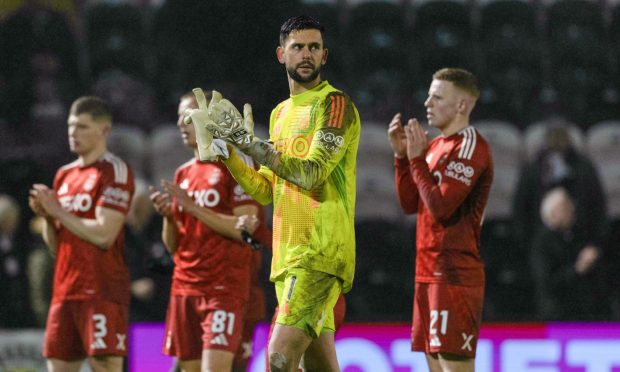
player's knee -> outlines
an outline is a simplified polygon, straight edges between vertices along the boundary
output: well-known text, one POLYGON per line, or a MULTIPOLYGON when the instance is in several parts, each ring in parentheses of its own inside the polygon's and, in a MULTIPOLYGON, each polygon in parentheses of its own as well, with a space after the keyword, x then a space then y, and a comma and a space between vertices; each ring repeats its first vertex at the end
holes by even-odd
POLYGON ((282 354, 277 352, 269 353, 269 363, 271 372, 281 372, 288 371, 290 362, 286 356, 282 354))

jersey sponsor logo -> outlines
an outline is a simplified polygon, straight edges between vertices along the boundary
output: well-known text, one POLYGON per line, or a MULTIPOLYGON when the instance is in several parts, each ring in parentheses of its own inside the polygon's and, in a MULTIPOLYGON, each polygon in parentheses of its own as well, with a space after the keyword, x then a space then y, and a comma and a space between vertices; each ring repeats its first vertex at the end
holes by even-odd
POLYGON ((437 185, 441 185, 442 181, 442 175, 440 171, 435 171, 434 170, 433 175, 437 183, 437 185))
POLYGON ((168 331, 166 336, 165 347, 169 351, 172 345, 172 332, 170 331, 168 331))
POLYGON ((64 210, 71 212, 86 212, 90 210, 93 204, 92 197, 88 194, 79 193, 81 194, 63 196, 58 199, 60 203, 64 210))
POLYGON ((292 154, 298 157, 304 157, 308 153, 310 146, 310 145, 308 141, 305 137, 298 137, 294 138, 291 144, 291 150, 292 154))
POLYGON ((128 208, 130 200, 130 195, 129 191, 116 187, 109 187, 103 192, 103 196, 105 203, 115 205, 124 208, 128 208))
POLYGON ((228 346, 228 342, 226 336, 222 333, 218 335, 210 341, 210 344, 215 345, 219 345, 228 346))
POLYGON ((467 335, 466 333, 462 333, 462 338, 463 336, 464 343, 461 348, 461 350, 465 350, 472 351, 472 347, 471 342, 473 338, 473 334, 471 335, 467 335))
POLYGON ((244 190, 240 185, 236 185, 233 190, 234 196, 234 200, 237 201, 243 201, 250 200, 251 198, 244 190))
POLYGON ((215 189, 199 189, 201 190, 196 190, 188 192, 190 197, 194 198, 196 204, 202 207, 213 207, 219 204, 221 198, 219 192, 215 189))
POLYGON ((68 189, 68 185, 65 183, 63 183, 59 189, 57 193, 57 195, 62 195, 67 193, 69 188, 68 189))
POLYGON ((117 339, 117 343, 116 348, 118 350, 126 350, 125 343, 126 338, 126 334, 121 334, 117 333, 116 335, 117 339))
POLYGON ((315 139, 317 139, 322 147, 331 152, 337 152, 343 146, 345 142, 344 137, 335 134, 330 132, 325 132, 320 130, 315 133, 315 139))
POLYGON ((95 350, 102 349, 106 349, 107 347, 106 343, 105 342, 102 338, 96 338, 91 345, 91 349, 95 350))
POLYGON ((247 342, 242 342, 241 345, 242 350, 243 350, 242 354, 242 358, 245 359, 249 359, 252 355, 252 347, 253 345, 251 341, 247 342))
POLYGON ((451 161, 444 172, 446 176, 457 180, 469 186, 471 185, 471 178, 475 172, 472 166, 466 166, 460 162, 451 161))
POLYGON ((332 95, 330 98, 331 108, 328 121, 328 127, 342 128, 342 122, 345 106, 345 97, 340 95, 336 96, 332 95))

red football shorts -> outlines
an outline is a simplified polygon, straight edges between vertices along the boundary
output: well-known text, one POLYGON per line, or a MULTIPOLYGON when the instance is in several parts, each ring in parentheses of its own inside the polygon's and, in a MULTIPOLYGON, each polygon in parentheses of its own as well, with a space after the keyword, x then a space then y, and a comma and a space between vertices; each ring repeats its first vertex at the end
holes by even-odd
POLYGON ((63 301, 52 304, 49 310, 45 334, 43 355, 47 358, 59 359, 65 361, 83 359, 87 357, 107 355, 114 356, 127 356, 128 306, 103 300, 93 300, 91 301, 63 301))
POLYGON ((412 350, 428 353, 448 353, 474 359, 476 353, 476 349, 481 321, 484 295, 484 286, 464 286, 441 283, 415 283, 412 335, 412 350))
POLYGON ((257 323, 264 320, 266 311, 265 308, 265 295, 261 286, 257 285, 252 285, 250 289, 250 295, 244 321, 244 328, 242 334, 242 339, 240 345, 235 354, 235 363, 240 364, 246 364, 252 355, 253 339, 254 329, 257 323))
POLYGON ((245 301, 231 296, 208 297, 204 296, 174 296, 170 297, 166 320, 165 339, 163 349, 164 354, 175 356, 182 360, 200 360, 202 356, 202 350, 212 349, 228 351, 234 354, 240 343, 242 337, 245 309, 245 301))

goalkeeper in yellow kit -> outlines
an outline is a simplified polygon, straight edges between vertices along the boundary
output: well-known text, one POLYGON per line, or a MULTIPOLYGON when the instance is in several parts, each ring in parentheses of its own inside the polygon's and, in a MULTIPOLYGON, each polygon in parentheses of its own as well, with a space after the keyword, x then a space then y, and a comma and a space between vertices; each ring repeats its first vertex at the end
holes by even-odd
POLYGON ((269 362, 271 371, 296 371, 302 357, 306 370, 339 371, 334 342, 333 308, 341 292, 347 293, 352 286, 355 264, 355 242, 354 225, 356 158, 361 128, 358 111, 348 96, 321 79, 320 70, 327 60, 328 51, 323 44, 323 26, 311 17, 299 16, 287 20, 281 27, 279 45, 276 50, 278 61, 286 67, 291 96, 272 111, 270 121, 270 142, 253 136, 253 121, 251 107, 246 103, 243 118, 230 102, 217 96, 207 105, 200 90, 195 90, 201 108, 187 114, 199 134, 204 133, 202 140, 208 144, 212 135, 236 146, 262 165, 258 172, 247 165, 231 151, 225 163, 239 184, 255 199, 263 204, 274 203, 273 229, 273 253, 271 279, 275 284, 279 307, 276 324, 269 346, 269 362))

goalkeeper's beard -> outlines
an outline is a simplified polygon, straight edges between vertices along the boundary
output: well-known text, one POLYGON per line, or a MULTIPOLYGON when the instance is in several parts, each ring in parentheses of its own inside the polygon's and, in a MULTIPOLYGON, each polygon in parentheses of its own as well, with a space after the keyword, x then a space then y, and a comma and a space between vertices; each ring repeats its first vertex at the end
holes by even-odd
POLYGON ((288 74, 290 78, 299 83, 308 83, 313 81, 319 76, 321 68, 319 67, 314 69, 314 70, 311 74, 306 77, 304 77, 297 72, 297 67, 293 68, 291 68, 287 67, 286 69, 288 74))

